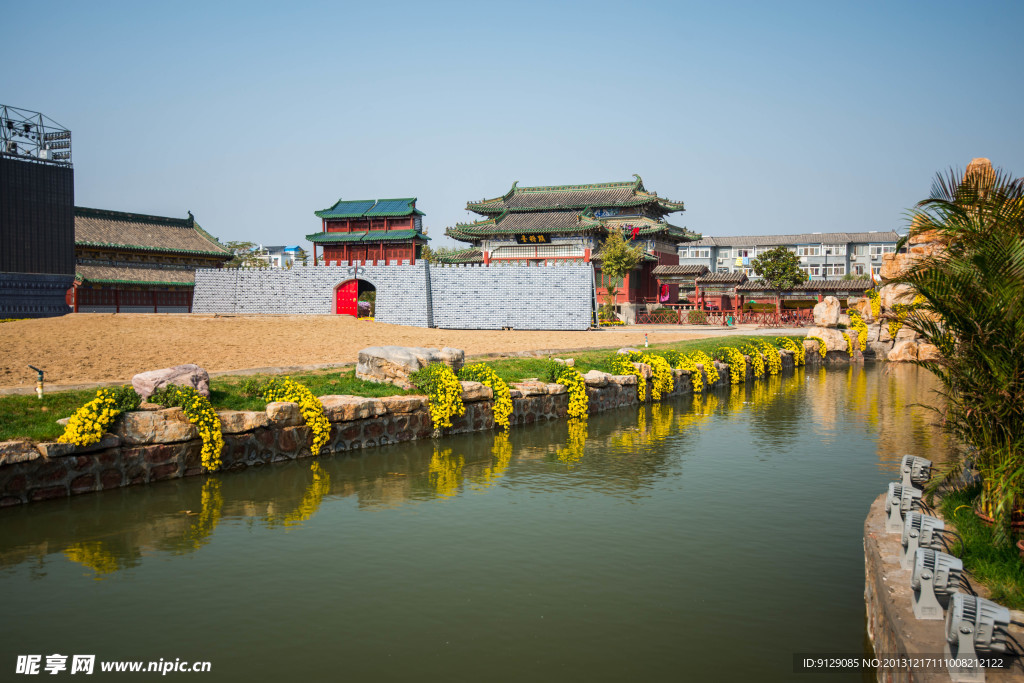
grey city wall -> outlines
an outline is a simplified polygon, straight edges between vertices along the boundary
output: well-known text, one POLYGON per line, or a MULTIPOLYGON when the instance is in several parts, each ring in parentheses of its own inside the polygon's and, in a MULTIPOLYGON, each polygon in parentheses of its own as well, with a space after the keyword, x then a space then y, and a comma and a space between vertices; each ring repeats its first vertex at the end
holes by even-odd
POLYGON ((296 266, 290 269, 197 269, 193 303, 193 313, 306 314, 330 314, 335 312, 335 288, 343 282, 356 278, 370 282, 377 290, 375 316, 377 320, 391 324, 431 327, 431 309, 427 261, 411 265, 369 266, 350 266, 341 261, 341 265, 296 266))
POLYGON ((430 266, 434 326, 445 329, 499 329, 510 327, 519 330, 586 330, 592 325, 593 277, 591 265, 563 265, 542 267, 469 265, 465 266, 430 266))
POLYGON ((194 313, 327 314, 335 313, 335 290, 340 283, 356 278, 367 281, 376 287, 375 319, 382 323, 449 329, 500 329, 507 326, 522 330, 584 330, 590 327, 593 314, 593 274, 591 265, 527 266, 488 267, 479 265, 433 266, 423 260, 413 265, 351 265, 343 261, 335 265, 297 266, 290 269, 197 269, 193 309, 194 313))
POLYGON ((13 273, 0 273, 0 318, 35 318, 65 315, 73 310, 66 304, 66 291, 73 286, 74 275, 13 273))

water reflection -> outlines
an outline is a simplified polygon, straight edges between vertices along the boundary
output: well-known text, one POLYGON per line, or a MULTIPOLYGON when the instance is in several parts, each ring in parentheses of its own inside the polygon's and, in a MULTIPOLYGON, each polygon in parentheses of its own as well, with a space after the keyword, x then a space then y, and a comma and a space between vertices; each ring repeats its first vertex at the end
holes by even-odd
POLYGON ((465 494, 491 495, 503 487, 562 493, 572 489, 631 499, 670 476, 678 476, 688 457, 708 452, 707 442, 727 444, 733 430, 746 430, 754 447, 748 455, 764 461, 786 453, 808 438, 819 439, 822 450, 847 447, 836 441, 840 425, 856 424, 866 439, 875 439, 879 466, 890 469, 903 453, 917 453, 939 460, 949 445, 928 411, 914 404, 933 398, 935 379, 917 368, 888 366, 868 372, 854 366, 848 370, 800 369, 796 373, 641 407, 592 416, 589 421, 552 422, 513 432, 484 433, 302 462, 290 463, 202 480, 181 480, 148 487, 120 490, 2 511, 5 531, 0 538, 0 568, 27 567, 36 579, 46 576, 48 564, 56 559, 85 567, 97 581, 140 566, 150 555, 190 555, 215 542, 218 526, 228 520, 288 531, 302 529, 331 501, 351 501, 351 511, 380 511, 453 499, 465 494))

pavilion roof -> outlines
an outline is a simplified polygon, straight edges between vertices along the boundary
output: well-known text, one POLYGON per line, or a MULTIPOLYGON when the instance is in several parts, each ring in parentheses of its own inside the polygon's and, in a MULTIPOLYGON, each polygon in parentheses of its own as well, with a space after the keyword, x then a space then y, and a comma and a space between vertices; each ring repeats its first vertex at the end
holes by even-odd
POLYGON ((508 192, 498 197, 467 203, 467 209, 485 215, 495 215, 507 211, 523 212, 640 206, 648 204, 656 205, 664 213, 684 211, 684 203, 658 197, 656 193, 647 192, 639 175, 634 175, 634 180, 630 181, 577 185, 519 187, 516 180, 508 192))
POLYGON ((384 241, 394 241, 415 239, 430 240, 427 236, 415 229, 407 229, 405 230, 378 230, 358 232, 320 232, 306 235, 306 239, 316 244, 367 243, 378 243, 384 241))
POLYGON ((653 269, 653 274, 656 278, 668 276, 682 277, 691 276, 703 276, 711 271, 706 265, 659 265, 653 269))
POLYGON ((76 281, 95 284, 116 284, 170 286, 194 286, 195 270, 191 269, 156 267, 148 267, 144 265, 92 264, 76 264, 76 281))
MULTIPOLYGON (((848 280, 840 279, 814 280, 806 281, 783 291, 812 293, 817 292, 862 292, 873 288, 874 284, 870 278, 857 278, 848 280)), ((762 279, 753 279, 736 288, 738 292, 751 293, 771 293, 775 291, 762 279)))
POLYGON ((459 251, 439 255, 438 260, 442 263, 450 264, 473 263, 483 263, 483 252, 478 248, 470 248, 459 251))
POLYGON ((399 198, 395 199, 365 200, 347 200, 339 199, 335 204, 328 208, 314 212, 317 217, 328 219, 396 217, 415 215, 426 215, 415 207, 416 198, 399 198))
POLYGON ((198 225, 191 214, 182 219, 80 207, 74 207, 75 246, 122 250, 217 256, 229 260, 232 253, 198 225))
MULTIPOLYGON (((596 234, 605 235, 611 228, 604 219, 595 217, 590 210, 580 212, 570 211, 556 211, 525 213, 506 211, 496 216, 471 223, 459 224, 446 230, 446 235, 461 241, 474 242, 493 237, 521 234, 553 233, 565 235, 584 234, 596 234)), ((691 240, 697 237, 688 230, 662 221, 654 223, 638 223, 638 237, 647 238, 659 236, 672 241, 679 242, 691 240)), ((622 231, 627 237, 631 237, 631 228, 622 227, 622 231)))
POLYGON ((695 281, 698 286, 709 284, 738 284, 746 282, 747 278, 746 274, 742 272, 734 272, 710 273, 699 277, 695 281))

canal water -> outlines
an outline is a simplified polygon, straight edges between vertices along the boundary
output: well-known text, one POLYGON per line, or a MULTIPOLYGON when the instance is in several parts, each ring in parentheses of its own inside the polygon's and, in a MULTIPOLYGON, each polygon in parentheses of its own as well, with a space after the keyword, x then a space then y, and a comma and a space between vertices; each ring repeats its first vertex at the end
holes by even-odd
MULTIPOLYGON (((814 680, 793 672, 794 653, 869 653, 864 627, 862 524, 870 504, 894 477, 903 453, 943 459, 947 446, 929 411, 913 404, 935 402, 933 377, 914 367, 868 365, 866 369, 804 370, 755 385, 596 415, 585 426, 556 422, 511 431, 453 437, 227 474, 101 493, 0 511, 0 680, 13 680, 18 655, 68 655, 95 655, 97 663, 114 660, 211 662, 211 672, 194 678, 213 681, 345 680, 392 681, 814 680)), ((862 674, 829 674, 823 681, 861 680, 862 674)), ((110 674, 125 681, 153 676, 110 674)))

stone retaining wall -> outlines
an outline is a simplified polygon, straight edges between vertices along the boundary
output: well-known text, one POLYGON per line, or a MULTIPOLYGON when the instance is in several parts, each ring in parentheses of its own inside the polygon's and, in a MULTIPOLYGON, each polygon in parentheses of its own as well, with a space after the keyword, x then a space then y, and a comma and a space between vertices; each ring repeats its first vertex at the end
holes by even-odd
MULTIPOLYGON (((152 411, 125 413, 99 443, 86 447, 50 442, 9 441, 0 443, 0 507, 201 474, 201 438, 179 407, 152 411)), ((325 396, 320 398, 331 426, 330 438, 321 453, 341 453, 431 437, 434 433, 425 396, 370 398, 350 396, 325 396)), ((219 411, 225 444, 221 457, 223 471, 313 456, 309 448, 313 438, 295 403, 273 402, 263 411, 219 411)), ((563 385, 538 382, 514 383, 512 425, 524 425, 567 417, 568 396, 563 385)), ((590 412, 595 413, 637 403, 636 377, 589 373, 587 378, 590 412)), ((444 433, 456 434, 493 429, 492 390, 477 383, 463 382, 466 413, 452 420, 453 426, 444 433)), ((674 370, 674 386, 669 396, 692 394, 690 371, 674 370)), ((715 362, 721 377, 711 388, 730 384, 729 366, 715 362)), ((793 370, 793 355, 783 350, 783 371, 793 370)), ((747 381, 754 381, 748 362, 747 381)), ((648 379, 647 399, 652 396, 648 379)))

